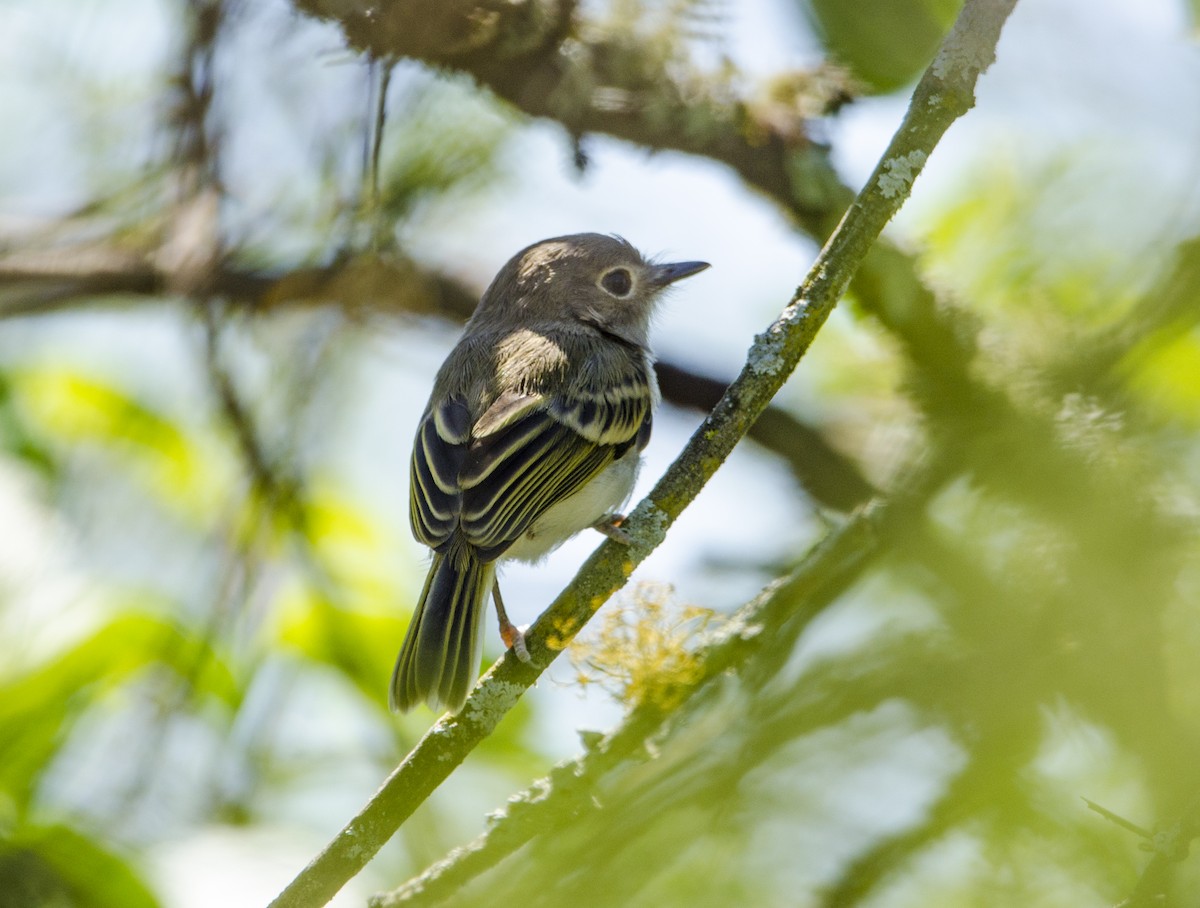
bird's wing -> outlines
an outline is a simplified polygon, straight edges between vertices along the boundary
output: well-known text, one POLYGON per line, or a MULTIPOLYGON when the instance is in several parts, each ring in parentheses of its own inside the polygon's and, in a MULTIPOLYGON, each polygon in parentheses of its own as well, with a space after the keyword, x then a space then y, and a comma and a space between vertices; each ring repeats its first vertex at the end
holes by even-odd
POLYGON ((573 495, 632 446, 642 449, 649 438, 653 392, 647 373, 632 374, 624 384, 600 389, 585 385, 557 395, 504 393, 471 426, 468 408, 460 398, 452 397, 427 412, 418 430, 411 466, 410 518, 414 534, 421 543, 436 549, 448 542, 457 529, 487 559, 498 557, 556 502, 573 495))
POLYGON ((462 500, 459 477, 466 455, 471 433, 470 410, 461 398, 453 395, 436 407, 432 406, 427 410, 420 423, 414 444, 410 468, 410 522, 415 539, 435 550, 448 541, 458 526, 462 500))
POLYGON ((554 504, 579 490, 615 459, 617 448, 590 441, 556 420, 547 409, 536 409, 491 435, 474 439, 469 448, 461 479, 462 494, 461 529, 466 539, 486 557, 497 557, 528 530, 533 523, 554 504))

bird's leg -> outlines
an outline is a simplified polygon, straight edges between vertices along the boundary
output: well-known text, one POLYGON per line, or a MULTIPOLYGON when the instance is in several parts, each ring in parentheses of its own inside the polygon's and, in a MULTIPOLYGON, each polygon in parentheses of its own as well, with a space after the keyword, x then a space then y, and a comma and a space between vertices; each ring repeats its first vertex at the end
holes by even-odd
POLYGON ((497 578, 494 582, 492 592, 498 618, 500 635, 505 645, 511 649, 519 660, 523 662, 530 662, 530 656, 526 647, 524 635, 521 630, 511 623, 507 615, 501 595, 497 578))
POLYGON ((603 516, 592 528, 596 530, 617 543, 628 546, 632 544, 632 537, 621 527, 626 519, 624 515, 616 513, 603 516))

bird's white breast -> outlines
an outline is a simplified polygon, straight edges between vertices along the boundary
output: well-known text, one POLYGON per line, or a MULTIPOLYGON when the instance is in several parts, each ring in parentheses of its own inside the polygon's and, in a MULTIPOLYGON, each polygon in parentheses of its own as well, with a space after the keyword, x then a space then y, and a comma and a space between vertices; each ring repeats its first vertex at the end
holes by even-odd
POLYGON ((641 463, 640 454, 632 447, 623 457, 610 465, 576 493, 552 506, 505 552, 504 557, 532 562, 541 558, 575 534, 598 523, 601 519, 620 510, 631 494, 641 463))

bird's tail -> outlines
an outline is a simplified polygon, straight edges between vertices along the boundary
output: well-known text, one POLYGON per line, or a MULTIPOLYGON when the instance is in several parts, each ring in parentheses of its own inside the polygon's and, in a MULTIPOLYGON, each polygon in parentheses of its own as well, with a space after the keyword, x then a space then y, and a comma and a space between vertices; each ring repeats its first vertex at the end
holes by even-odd
POLYGON ((486 599, 495 581, 495 562, 482 562, 468 547, 451 545, 445 552, 436 553, 397 660, 391 682, 389 701, 392 710, 407 711, 423 700, 435 710, 446 709, 455 712, 461 708, 479 672, 486 599))

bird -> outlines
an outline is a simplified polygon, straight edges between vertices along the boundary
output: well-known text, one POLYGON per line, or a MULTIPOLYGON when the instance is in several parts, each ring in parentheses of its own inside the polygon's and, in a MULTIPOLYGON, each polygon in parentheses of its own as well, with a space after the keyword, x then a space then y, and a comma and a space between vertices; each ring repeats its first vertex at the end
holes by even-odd
POLYGON ((404 713, 424 702, 435 710, 460 711, 479 673, 487 596, 493 594, 503 641, 523 661, 529 658, 521 632, 508 620, 497 579, 497 563, 510 559, 535 563, 571 536, 591 527, 627 544, 619 513, 632 492, 659 398, 648 336, 654 306, 673 283, 710 267, 705 261, 662 263, 649 259, 619 235, 583 233, 546 239, 521 249, 497 273, 438 373, 416 431, 410 465, 409 520, 414 537, 432 551, 432 561, 395 664, 388 697, 391 708, 404 713))

